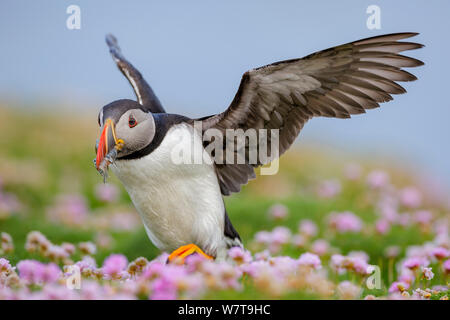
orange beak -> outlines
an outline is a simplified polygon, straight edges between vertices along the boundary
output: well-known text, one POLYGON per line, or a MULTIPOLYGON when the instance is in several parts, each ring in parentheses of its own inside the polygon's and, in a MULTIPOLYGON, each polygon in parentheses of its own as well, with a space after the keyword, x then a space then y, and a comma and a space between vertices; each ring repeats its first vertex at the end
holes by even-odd
POLYGON ((103 127, 99 141, 97 150, 96 163, 96 167, 98 171, 101 164, 108 152, 120 144, 120 141, 116 137, 113 120, 107 119, 103 127))

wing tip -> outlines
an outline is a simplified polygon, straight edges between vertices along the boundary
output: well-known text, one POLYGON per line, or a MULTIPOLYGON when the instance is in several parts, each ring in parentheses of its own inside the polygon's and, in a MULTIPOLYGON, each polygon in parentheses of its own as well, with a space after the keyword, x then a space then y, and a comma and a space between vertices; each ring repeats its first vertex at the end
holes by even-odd
POLYGON ((117 45, 117 39, 112 33, 108 33, 107 35, 106 33, 105 40, 108 46, 112 46, 117 45))
POLYGON ((382 41, 393 41, 397 42, 397 41, 406 39, 414 37, 420 34, 421 33, 415 32, 398 32, 400 33, 395 33, 383 34, 366 38, 359 40, 354 42, 354 44, 359 44, 359 45, 363 44, 376 43, 382 41))
POLYGON ((402 32, 397 34, 402 35, 406 36, 405 37, 404 39, 414 37, 420 35, 420 33, 418 32, 402 32))
POLYGON ((120 53, 120 47, 119 47, 117 39, 113 34, 109 33, 105 36, 106 45, 107 44, 112 54, 116 53, 120 53))

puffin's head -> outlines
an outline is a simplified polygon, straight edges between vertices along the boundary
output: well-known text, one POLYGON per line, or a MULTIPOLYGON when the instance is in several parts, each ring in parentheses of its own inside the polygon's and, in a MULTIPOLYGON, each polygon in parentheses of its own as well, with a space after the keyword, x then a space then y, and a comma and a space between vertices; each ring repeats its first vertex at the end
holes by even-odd
POLYGON ((101 134, 96 148, 97 155, 95 163, 98 171, 105 157, 113 150, 117 150, 117 158, 126 156, 142 149, 150 144, 155 134, 155 122, 151 112, 147 111, 142 105, 132 100, 122 99, 113 102, 103 107, 100 112, 98 118, 98 122, 101 129, 101 134))

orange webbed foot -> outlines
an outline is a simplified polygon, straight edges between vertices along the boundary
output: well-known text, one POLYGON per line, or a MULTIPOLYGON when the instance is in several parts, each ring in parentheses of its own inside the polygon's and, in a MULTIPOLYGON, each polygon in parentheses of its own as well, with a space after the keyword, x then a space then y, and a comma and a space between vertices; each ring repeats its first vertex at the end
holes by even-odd
POLYGON ((168 258, 168 262, 174 262, 175 260, 184 263, 185 258, 190 255, 196 253, 197 253, 203 256, 204 258, 208 259, 212 259, 214 258, 210 256, 203 252, 197 245, 193 244, 189 244, 180 247, 172 252, 169 256, 168 258))

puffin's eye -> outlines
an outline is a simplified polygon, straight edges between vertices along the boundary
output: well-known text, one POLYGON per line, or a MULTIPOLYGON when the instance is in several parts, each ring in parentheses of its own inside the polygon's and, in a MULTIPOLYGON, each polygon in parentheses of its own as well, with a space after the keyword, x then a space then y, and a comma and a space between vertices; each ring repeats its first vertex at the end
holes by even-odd
POLYGON ((137 124, 137 122, 135 118, 131 115, 130 114, 128 123, 130 128, 132 128, 136 126, 137 124))

